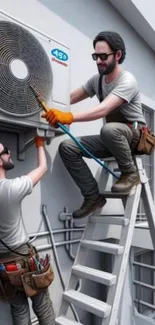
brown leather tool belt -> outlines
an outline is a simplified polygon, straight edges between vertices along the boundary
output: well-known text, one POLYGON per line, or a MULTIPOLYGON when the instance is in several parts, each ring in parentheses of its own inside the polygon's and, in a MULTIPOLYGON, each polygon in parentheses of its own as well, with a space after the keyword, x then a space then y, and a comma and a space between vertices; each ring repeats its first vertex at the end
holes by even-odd
POLYGON ((133 131, 133 140, 131 146, 131 147, 135 149, 135 154, 140 155, 147 154, 145 155, 150 155, 153 151, 155 148, 155 137, 151 130, 145 124, 139 123, 137 129, 134 129, 133 124, 134 123, 129 123, 127 124, 133 131), (138 139, 139 136, 139 141, 138 139))
POLYGON ((53 270, 50 264, 49 259, 46 258, 45 260, 41 259, 35 248, 31 248, 29 256, 22 257, 18 256, 19 257, 0 258, 0 299, 5 300, 9 300, 13 299, 16 295, 18 291, 24 291, 29 298, 37 294, 41 291, 46 289, 52 282, 54 278, 53 270), (43 261, 43 264, 40 263, 43 261))

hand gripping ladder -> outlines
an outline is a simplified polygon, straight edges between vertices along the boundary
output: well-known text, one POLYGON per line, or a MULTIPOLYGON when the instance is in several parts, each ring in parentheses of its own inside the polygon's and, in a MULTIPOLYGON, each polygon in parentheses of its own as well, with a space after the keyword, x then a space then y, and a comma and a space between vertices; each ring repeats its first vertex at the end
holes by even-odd
POLYGON ((63 293, 59 311, 56 320, 56 325, 84 325, 69 318, 67 312, 69 307, 69 303, 72 303, 73 305, 100 317, 102 325, 116 325, 119 308, 126 272, 127 266, 133 235, 136 218, 140 200, 142 199, 147 218, 153 245, 155 248, 155 209, 149 185, 148 179, 142 165, 141 158, 135 157, 141 182, 134 188, 131 191, 129 195, 118 194, 109 192, 104 192, 106 197, 114 200, 119 198, 122 199, 124 210, 124 216, 121 217, 116 215, 110 216, 101 215, 97 216, 94 215, 89 217, 88 221, 79 246, 76 258, 72 267, 71 274, 66 289, 63 293), (93 250, 114 255, 114 260, 112 273, 105 272, 85 266, 86 257, 88 250, 93 250), (96 299, 76 290, 77 285, 79 278, 83 279, 87 279, 106 285, 108 289, 106 302, 96 299), (98 222, 103 227, 106 225, 116 225, 121 227, 121 232, 118 244, 97 240, 93 240, 94 228, 98 222))

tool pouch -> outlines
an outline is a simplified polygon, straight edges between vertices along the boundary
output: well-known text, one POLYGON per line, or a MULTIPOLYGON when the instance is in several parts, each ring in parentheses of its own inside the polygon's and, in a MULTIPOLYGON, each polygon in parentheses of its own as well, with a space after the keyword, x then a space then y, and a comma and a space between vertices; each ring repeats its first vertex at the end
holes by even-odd
POLYGON ((48 266, 42 271, 44 272, 33 271, 35 272, 28 272, 22 275, 21 276, 22 282, 25 292, 28 297, 31 297, 37 294, 41 291, 47 288, 52 282, 54 278, 54 274, 52 268, 50 264, 48 264, 48 266))
POLYGON ((25 292, 27 297, 31 297, 37 295, 40 291, 34 288, 32 280, 32 275, 36 273, 38 273, 38 271, 34 271, 32 272, 28 272, 22 275, 21 276, 21 277, 23 288, 25 292))
POLYGON ((38 289, 43 289, 48 287, 52 282, 54 278, 54 273, 52 268, 50 264, 47 269, 47 270, 42 273, 38 274, 33 274, 32 277, 33 286, 38 289))
POLYGON ((6 270, 6 274, 8 278, 8 279, 13 286, 20 287, 22 286, 22 282, 21 275, 25 273, 26 272, 26 268, 24 271, 24 269, 20 269, 20 270, 8 272, 6 270))
POLYGON ((144 128, 140 129, 140 139, 136 149, 137 153, 137 154, 141 155, 142 154, 150 155, 153 151, 155 148, 155 136, 150 132, 152 131, 147 129, 149 128, 146 128, 142 129, 144 128))
POLYGON ((14 298, 16 296, 16 292, 22 290, 23 290, 21 275, 28 270, 24 269, 26 270, 22 269, 20 270, 8 272, 7 271, 3 272, 0 272, 0 279, 1 277, 0 284, 0 299, 7 301, 14 298))
MULTIPOLYGON (((21 274, 22 274, 28 270, 26 269, 19 269, 21 270, 11 271, 9 272, 5 270, 4 271, 0 270, 0 299, 1 299, 5 301, 9 301, 16 297, 18 289, 19 290, 23 290, 21 278, 21 274)), ((12 259, 14 258, 3 258, 5 259, 1 259, 1 263, 5 263, 3 264, 6 265, 10 263, 23 262, 20 258, 12 259)))

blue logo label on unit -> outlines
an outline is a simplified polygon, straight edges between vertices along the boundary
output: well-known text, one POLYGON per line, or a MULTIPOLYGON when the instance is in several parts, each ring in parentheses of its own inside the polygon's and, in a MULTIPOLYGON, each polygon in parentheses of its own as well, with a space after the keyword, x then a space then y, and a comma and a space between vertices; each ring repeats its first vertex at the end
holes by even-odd
POLYGON ((68 59, 68 55, 64 52, 56 48, 52 50, 51 53, 53 56, 62 61, 67 61, 68 59))

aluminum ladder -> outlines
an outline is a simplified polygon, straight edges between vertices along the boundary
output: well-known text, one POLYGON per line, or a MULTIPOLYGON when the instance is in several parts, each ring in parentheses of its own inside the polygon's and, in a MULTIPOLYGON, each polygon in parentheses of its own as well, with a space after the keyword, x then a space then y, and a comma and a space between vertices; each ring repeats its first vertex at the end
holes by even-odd
POLYGON ((103 192, 106 197, 114 200, 119 198, 122 199, 124 210, 124 216, 121 217, 116 215, 110 216, 102 215, 96 216, 95 214, 89 217, 78 250, 71 272, 69 280, 66 289, 63 293, 59 311, 56 320, 56 325, 83 325, 82 323, 69 319, 67 313, 70 303, 101 318, 101 325, 116 325, 121 297, 123 288, 132 240, 137 213, 140 201, 142 199, 147 218, 153 245, 155 249, 155 208, 152 197, 147 176, 143 168, 141 158, 135 157, 141 182, 131 190, 130 195, 117 194, 110 192, 103 192), (92 250, 112 254, 114 257, 113 269, 112 273, 105 272, 85 266, 86 257, 88 250, 92 250), (96 299, 76 290, 77 284, 79 279, 87 279, 106 285, 108 289, 106 302, 96 299), (121 232, 119 242, 118 244, 93 239, 94 228, 97 223, 103 225, 116 225, 121 227, 121 232))

